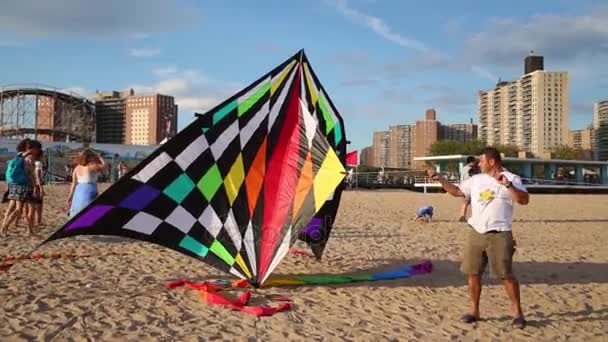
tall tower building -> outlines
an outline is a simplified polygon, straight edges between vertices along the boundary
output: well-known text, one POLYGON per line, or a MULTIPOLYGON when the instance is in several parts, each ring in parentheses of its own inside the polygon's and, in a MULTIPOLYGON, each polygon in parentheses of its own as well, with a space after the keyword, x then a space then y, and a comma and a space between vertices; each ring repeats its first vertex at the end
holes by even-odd
POLYGON ((362 165, 371 166, 374 164, 373 155, 373 147, 371 146, 367 146, 362 149, 360 155, 360 164, 362 165))
POLYGON ((449 140, 464 141, 464 142, 473 140, 477 139, 478 135, 478 126, 472 123, 472 118, 471 122, 467 124, 440 124, 440 140, 449 140))
POLYGON ((595 148, 595 130, 592 128, 585 128, 587 129, 573 130, 569 131, 568 145, 572 147, 581 151, 581 153, 577 158, 588 160, 597 160, 597 152, 595 148))
POLYGON ((528 56, 526 60, 526 68, 534 71, 524 75, 518 80, 510 82, 499 82, 494 89, 478 92, 479 137, 489 145, 499 144, 510 144, 518 146, 523 150, 540 156, 563 144, 567 144, 569 131, 568 127, 569 89, 567 72, 550 72, 542 70, 542 60, 542 56, 528 56))
POLYGON ((126 94, 114 91, 108 92, 97 92, 95 100, 96 122, 96 142, 100 143, 119 144, 123 144, 125 140, 125 130, 126 104, 126 94))
POLYGON ((174 102, 174 97, 159 94, 137 95, 132 89, 128 92, 97 92, 96 101, 97 143, 103 143, 145 145, 156 144, 177 134, 177 119, 178 107, 174 102))
POLYGON ((134 96, 128 96, 126 103, 126 121, 125 144, 140 145, 158 144, 166 138, 168 139, 176 134, 177 130, 177 107, 174 102, 174 98, 170 96, 155 94, 134 96))
POLYGON ((374 161, 373 166, 378 167, 387 167, 388 162, 389 148, 389 131, 378 131, 374 132, 373 143, 373 159, 374 161))
POLYGON ((594 149, 598 160, 604 161, 608 161, 608 100, 604 100, 606 101, 601 101, 594 104, 593 126, 595 133, 595 144, 594 149))
MULTIPOLYGON (((415 135, 414 142, 415 140, 414 157, 421 157, 426 156, 431 145, 438 141, 440 130, 440 123, 436 119, 436 111, 433 109, 428 109, 425 114, 425 120, 416 122, 415 129, 415 135)), ((414 166, 417 168, 424 167, 424 161, 416 161, 414 166)))
POLYGON ((412 166, 415 130, 415 126, 411 125, 394 125, 389 127, 389 153, 387 166, 394 168, 411 168, 412 166))

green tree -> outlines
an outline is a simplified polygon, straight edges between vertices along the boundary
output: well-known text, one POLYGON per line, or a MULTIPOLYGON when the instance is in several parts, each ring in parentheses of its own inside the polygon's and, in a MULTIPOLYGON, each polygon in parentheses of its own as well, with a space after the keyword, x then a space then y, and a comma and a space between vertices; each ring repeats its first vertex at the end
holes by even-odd
POLYGON ((497 145, 493 147, 496 147, 500 153, 505 153, 503 154, 507 157, 517 157, 520 150, 517 146, 513 145, 497 145))
POLYGON ((429 151, 428 150, 430 156, 447 155, 477 155, 486 145, 482 141, 478 140, 466 141, 467 142, 452 140, 440 140, 430 146, 429 151))
MULTIPOLYGON (((478 155, 480 151, 488 145, 479 140, 465 141, 467 142, 451 140, 440 140, 430 146, 428 153, 430 156, 449 155, 478 155)), ((508 157, 517 157, 520 150, 517 146, 511 145, 496 145, 493 147, 497 148, 500 153, 504 153, 508 157)))
POLYGON ((556 159, 571 160, 577 159, 581 159, 583 155, 583 151, 580 149, 574 148, 570 146, 566 145, 561 145, 551 150, 553 156, 552 157, 556 159))

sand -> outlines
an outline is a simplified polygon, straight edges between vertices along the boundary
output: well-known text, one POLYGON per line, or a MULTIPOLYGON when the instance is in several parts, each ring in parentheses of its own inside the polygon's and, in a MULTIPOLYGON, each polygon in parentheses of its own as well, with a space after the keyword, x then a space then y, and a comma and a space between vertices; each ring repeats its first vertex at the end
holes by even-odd
MULTIPOLYGON (((465 281, 458 268, 466 230, 464 224, 455 222, 461 201, 444 194, 419 194, 408 192, 352 191, 344 194, 335 231, 322 262, 289 254, 275 271, 276 275, 331 273, 335 274, 366 270, 372 272, 429 258, 436 268, 431 274, 400 280, 336 286, 321 286, 263 289, 255 292, 256 299, 275 294, 291 297, 295 306, 292 311, 261 319, 238 312, 203 304, 194 292, 164 290, 164 282, 181 278, 204 279, 229 277, 195 260, 164 248, 147 244, 110 238, 83 238, 63 240, 46 245, 40 253, 67 252, 97 255, 93 257, 20 262, 8 271, 0 273, 0 341, 32 340, 153 341, 238 340, 416 340, 425 341, 458 340, 502 341, 508 340, 552 341, 571 340, 600 341, 608 338, 608 195, 533 195, 529 206, 516 208, 514 231, 518 246, 514 267, 522 284, 522 304, 530 325, 524 330, 512 331, 509 303, 502 287, 491 279, 485 279, 481 306, 483 321, 474 325, 461 324, 458 319, 469 308, 465 281), (436 209, 435 221, 429 224, 411 221, 417 207, 431 203, 436 209)), ((14 230, 9 237, 0 240, 0 255, 15 255, 27 252, 59 227, 66 218, 65 202, 67 186, 47 186, 45 224, 35 237, 21 237, 22 230, 14 230)))

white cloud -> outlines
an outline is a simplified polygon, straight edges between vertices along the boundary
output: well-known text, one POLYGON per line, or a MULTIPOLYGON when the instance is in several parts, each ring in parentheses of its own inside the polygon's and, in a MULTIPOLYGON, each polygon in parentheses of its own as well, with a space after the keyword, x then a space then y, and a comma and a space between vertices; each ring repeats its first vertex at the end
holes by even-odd
POLYGON ((151 93, 155 92, 175 97, 175 102, 179 107, 180 118, 179 123, 180 128, 194 119, 193 112, 206 112, 232 95, 242 88, 239 84, 232 83, 215 80, 207 76, 196 70, 187 69, 181 70, 176 67, 168 67, 161 71, 171 71, 169 72, 157 72, 161 69, 153 69, 153 73, 159 76, 159 80, 151 84, 134 84, 128 87, 134 89, 136 93, 151 93))
POLYGON ((153 71, 154 74, 160 77, 168 76, 169 75, 174 74, 177 72, 177 68, 174 66, 166 66, 168 67, 163 67, 155 69, 153 71))
MULTIPOLYGON (((177 102, 181 108, 189 109, 190 110, 199 112, 203 112, 207 111, 211 109, 218 104, 225 100, 225 98, 211 97, 182 97, 177 102)), ((225 97, 228 98, 228 96, 225 97)))
MULTIPOLYGON (((385 65, 382 72, 386 73, 389 78, 399 78, 421 70, 427 71, 431 69, 448 68, 452 70, 473 70, 476 75, 482 78, 488 79, 494 76, 487 70, 478 65, 471 65, 470 63, 456 60, 447 54, 434 50, 421 41, 407 37, 393 31, 385 21, 378 17, 368 14, 349 6, 348 0, 324 0, 329 4, 334 6, 341 14, 359 24, 365 26, 383 38, 402 47, 412 49, 417 52, 417 56, 412 60, 403 62, 391 63, 385 65)), ((457 25, 452 23, 453 28, 457 25)))
POLYGON ((141 40, 145 39, 150 38, 151 35, 147 33, 134 33, 127 36, 131 39, 136 40, 141 40))
POLYGON ((62 92, 79 96, 84 97, 88 99, 90 99, 94 97, 94 92, 81 86, 72 86, 64 88, 59 90, 62 92))
POLYGON ((157 91, 164 94, 181 94, 186 92, 190 89, 192 85, 191 81, 185 78, 171 78, 173 79, 168 79, 160 81, 156 87, 157 91))
POLYGON ((151 57, 159 55, 161 52, 161 50, 157 48, 132 48, 130 49, 129 50, 129 54, 134 57, 151 57))
POLYGON ((479 66, 475 65, 474 65, 470 67, 472 71, 481 78, 483 78, 492 82, 496 82, 498 79, 498 77, 489 71, 479 66))
POLYGON ((583 55, 587 60, 608 55, 608 8, 599 8, 588 14, 575 16, 567 15, 536 15, 523 20, 510 18, 495 19, 489 22, 485 30, 475 33, 468 37, 465 43, 465 54, 470 60, 499 65, 512 65, 517 63, 532 50, 548 57, 555 62, 572 61, 583 55))
POLYGON ((102 1, 90 0, 57 0, 48 5, 38 0, 3 0, 0 12, 0 32, 9 32, 16 36, 25 37, 44 37, 59 38, 79 36, 89 39, 103 37, 128 37, 141 39, 151 33, 172 31, 181 27, 193 24, 200 20, 201 15, 199 9, 190 2, 167 0, 106 0, 102 1))
POLYGON ((425 44, 419 41, 402 35, 393 31, 386 22, 375 16, 364 13, 354 8, 350 7, 347 0, 327 0, 325 1, 334 6, 341 14, 361 25, 365 26, 385 39, 404 47, 413 49, 422 52, 426 52, 430 50, 425 44))

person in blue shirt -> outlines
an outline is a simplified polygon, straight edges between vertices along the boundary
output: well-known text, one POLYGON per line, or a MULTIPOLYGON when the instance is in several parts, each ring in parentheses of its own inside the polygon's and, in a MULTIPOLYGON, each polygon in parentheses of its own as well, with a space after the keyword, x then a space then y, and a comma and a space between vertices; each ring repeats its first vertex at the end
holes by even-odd
POLYGON ((432 206, 428 205, 429 206, 422 207, 418 209, 415 220, 423 219, 427 222, 431 221, 433 216, 433 212, 434 210, 432 206))
MULTIPOLYGON (((6 172, 6 178, 8 193, 6 197, 9 202, 0 231, 0 236, 4 237, 6 235, 8 228, 27 208, 26 203, 30 203, 34 197, 40 194, 41 190, 41 186, 34 174, 34 166, 32 161, 40 155, 42 151, 41 144, 37 140, 25 139, 17 145, 17 154, 9 163, 6 172)), ((27 224, 26 236, 31 235, 33 231, 33 226, 32 215, 26 214, 27 224)))

